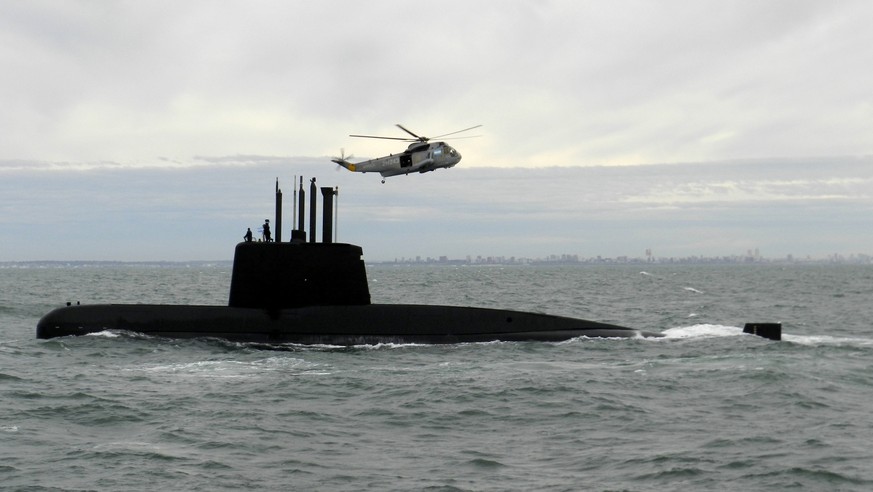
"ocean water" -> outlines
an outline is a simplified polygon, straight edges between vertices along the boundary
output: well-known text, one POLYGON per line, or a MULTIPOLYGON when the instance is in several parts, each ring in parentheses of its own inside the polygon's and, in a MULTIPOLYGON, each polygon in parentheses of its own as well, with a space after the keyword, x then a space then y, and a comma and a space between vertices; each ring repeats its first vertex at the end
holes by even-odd
POLYGON ((37 491, 256 490, 432 490, 436 491, 707 490, 873 490, 873 267, 828 265, 488 267, 368 267, 373 301, 506 307, 605 321, 666 333, 663 339, 576 339, 561 343, 504 343, 330 347, 285 346, 272 350, 213 339, 169 340, 128 333, 105 333, 77 338, 36 340, 35 325, 40 316, 67 301, 225 304, 229 288, 230 264, 159 267, 136 266, 0 268, 0 489, 37 491), (740 333, 744 322, 782 321, 785 340, 776 342, 740 333))

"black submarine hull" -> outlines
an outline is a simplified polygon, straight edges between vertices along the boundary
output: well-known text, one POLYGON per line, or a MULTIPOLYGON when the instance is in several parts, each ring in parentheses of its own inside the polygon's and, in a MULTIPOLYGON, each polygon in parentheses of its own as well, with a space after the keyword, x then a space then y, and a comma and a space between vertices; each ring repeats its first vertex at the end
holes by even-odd
MULTIPOLYGON (((661 335, 610 324, 559 316, 502 309, 410 304, 372 304, 362 250, 358 245, 332 242, 329 233, 334 189, 322 188, 325 205, 324 242, 314 242, 314 204, 310 216, 312 236, 307 244, 302 228, 292 230, 292 242, 281 242, 280 222, 281 193, 277 184, 277 221, 276 242, 245 242, 236 244, 228 306, 135 304, 68 305, 49 312, 37 323, 37 337, 42 339, 90 334, 107 330, 121 330, 168 338, 214 337, 232 341, 277 344, 318 344, 342 346, 387 343, 411 343, 434 344, 501 341, 538 341, 557 342, 579 337, 632 337, 661 335)), ((304 191, 301 177, 299 222, 302 227, 304 191)), ((314 177, 309 188, 313 205, 316 191, 314 177)))
MULTIPOLYGON (((386 343, 411 343, 436 344, 501 341, 535 341, 558 342, 580 337, 609 338, 661 337, 665 335, 610 324, 560 316, 502 309, 414 304, 372 304, 361 246, 333 242, 330 234, 334 189, 327 187, 321 189, 324 200, 324 242, 315 243, 315 177, 310 180, 310 241, 306 243, 306 232, 302 229, 305 203, 302 176, 300 182, 298 228, 293 230, 291 242, 281 243, 281 191, 276 182, 276 241, 238 243, 235 249, 228 306, 136 304, 69 305, 51 311, 38 321, 36 333, 40 339, 91 334, 107 330, 121 330, 168 338, 214 337, 232 341, 277 344, 319 344, 344 346, 386 343)), ((781 336, 781 323, 754 323, 746 326, 745 331, 776 340, 781 336)))
POLYGON ((42 339, 82 335, 108 330, 122 330, 169 338, 215 337, 237 342, 315 344, 347 346, 386 343, 415 343, 438 344, 498 341, 540 341, 557 342, 579 337, 659 337, 664 335, 609 324, 553 315, 486 308, 422 305, 385 304, 314 306, 271 310, 267 309, 215 306, 137 304, 99 304, 69 306, 56 309, 42 317, 37 326, 37 337, 42 339))

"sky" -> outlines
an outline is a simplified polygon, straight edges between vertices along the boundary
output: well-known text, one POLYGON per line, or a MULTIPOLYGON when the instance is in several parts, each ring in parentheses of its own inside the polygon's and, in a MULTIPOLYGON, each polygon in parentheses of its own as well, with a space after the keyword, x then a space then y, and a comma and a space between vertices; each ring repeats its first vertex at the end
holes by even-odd
POLYGON ((295 176, 317 177, 319 185, 340 187, 338 240, 363 245, 367 259, 381 260, 414 256, 541 256, 556 254, 644 256, 739 255, 757 248, 765 256, 873 253, 873 3, 862 1, 449 1, 429 3, 396 1, 26 1, 0 0, 0 231, 0 261, 59 260, 227 260, 245 231, 272 217, 275 179, 285 191, 287 218, 295 176), (328 159, 343 150, 362 159, 402 151, 401 142, 350 138, 349 134, 403 136, 396 123, 428 137, 482 124, 474 138, 451 141, 464 157, 455 169, 391 178, 383 185, 377 175, 340 172, 328 159))

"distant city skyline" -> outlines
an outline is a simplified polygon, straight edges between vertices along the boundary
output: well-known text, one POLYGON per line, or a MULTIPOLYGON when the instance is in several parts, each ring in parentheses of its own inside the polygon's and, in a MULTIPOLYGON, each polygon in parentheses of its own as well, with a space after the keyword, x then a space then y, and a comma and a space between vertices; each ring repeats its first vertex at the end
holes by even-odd
MULTIPOLYGON (((423 257, 419 255, 413 258, 402 257, 391 260, 364 260, 367 265, 384 265, 489 266, 528 266, 617 265, 670 265, 707 264, 730 265, 807 265, 824 264, 873 265, 873 255, 861 254, 844 255, 835 254, 824 257, 797 257, 790 255, 780 258, 770 258, 763 256, 723 256, 715 257, 699 256, 654 258, 619 256, 615 257, 584 257, 574 254, 555 254, 542 257, 530 258, 526 257, 482 256, 467 256, 463 258, 451 258, 447 256, 433 257, 423 257)), ((162 267, 227 268, 232 266, 232 260, 149 261, 63 260, 29 260, 27 261, 0 261, 0 268, 41 268, 118 267, 162 267)))
POLYGON ((783 257, 768 257, 757 254, 714 256, 696 255, 681 257, 611 256, 583 257, 577 254, 553 254, 542 257, 519 257, 468 255, 463 258, 452 258, 444 255, 437 257, 423 257, 419 255, 413 258, 404 257, 374 262, 381 264, 453 264, 474 265, 571 264, 689 264, 693 263, 700 264, 741 264, 764 263, 769 264, 817 263, 873 264, 873 255, 863 254, 852 254, 848 255, 834 254, 823 257, 804 256, 800 257, 790 254, 783 257))

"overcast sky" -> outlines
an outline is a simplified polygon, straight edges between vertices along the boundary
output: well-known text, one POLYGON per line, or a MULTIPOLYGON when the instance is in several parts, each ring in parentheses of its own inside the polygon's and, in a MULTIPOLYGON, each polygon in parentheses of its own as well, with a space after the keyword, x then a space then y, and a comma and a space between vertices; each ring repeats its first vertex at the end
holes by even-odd
POLYGON ((647 247, 664 256, 741 254, 757 247, 767 256, 873 253, 873 3, 866 1, 466 1, 434 2, 154 1, 0 1, 0 261, 59 259, 180 260, 229 259, 244 230, 272 216, 273 182, 279 176, 289 204, 293 175, 318 176, 319 184, 340 186, 340 239, 362 245, 368 257, 573 254, 642 256, 647 247), (349 133, 400 135, 395 122, 428 136, 481 124, 481 138, 454 141, 464 158, 455 169, 390 179, 382 186, 377 175, 337 172, 327 159, 343 148, 362 159, 401 151, 402 143, 348 138, 349 133))

